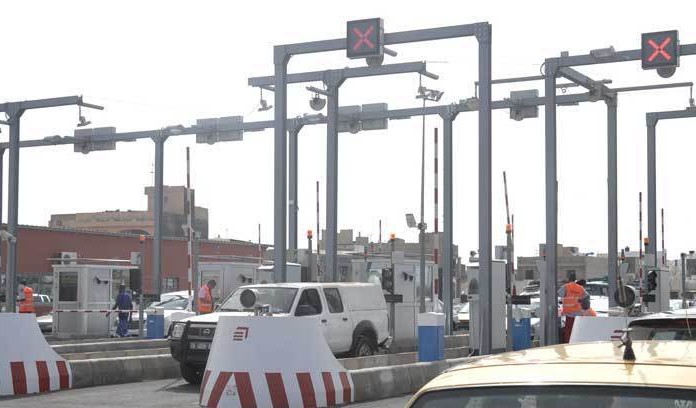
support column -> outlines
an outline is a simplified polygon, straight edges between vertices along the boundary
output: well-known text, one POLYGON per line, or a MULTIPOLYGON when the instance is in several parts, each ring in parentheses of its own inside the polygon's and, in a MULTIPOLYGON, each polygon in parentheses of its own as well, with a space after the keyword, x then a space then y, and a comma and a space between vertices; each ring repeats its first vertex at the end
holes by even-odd
POLYGON ((614 294, 617 289, 618 257, 617 228, 617 95, 606 100, 607 106, 607 122, 608 126, 607 133, 607 159, 608 167, 607 171, 608 203, 608 286, 609 307, 616 307, 616 302, 614 298, 614 294))
POLYGON ((288 225, 288 246, 290 251, 297 254, 298 246, 298 157, 298 136, 300 129, 294 121, 293 128, 288 130, 289 144, 289 152, 288 156, 289 164, 288 168, 289 170, 289 187, 288 192, 289 196, 288 205, 288 216, 289 220, 288 225))
POLYGON ((167 137, 161 134, 153 138, 155 145, 155 175, 154 198, 154 212, 153 259, 153 284, 152 288, 155 295, 161 295, 162 281, 162 235, 163 213, 163 178, 164 144, 167 137))
MULTIPOLYGON (((3 214, 3 204, 4 198, 3 194, 4 180, 4 155, 6 149, 0 147, 0 225, 2 224, 3 214)), ((4 262, 4 243, 0 241, 0 275, 3 269, 6 271, 2 266, 4 262)))
POLYGON ((557 180, 556 111, 556 77, 558 68, 554 60, 546 60, 545 91, 545 164, 546 218, 545 275, 540 277, 541 305, 541 323, 542 328, 541 339, 542 345, 553 345, 558 343, 559 324, 558 317, 557 294, 557 180))
POLYGON ((338 180, 338 155, 339 89, 344 79, 341 73, 336 71, 328 71, 324 82, 327 89, 327 148, 326 203, 326 232, 324 238, 326 243, 325 250, 325 269, 324 274, 326 282, 336 282, 339 278, 337 271, 338 267, 337 250, 337 218, 338 180))
MULTIPOLYGON (((657 121, 651 117, 647 116, 647 160, 648 194, 648 235, 649 241, 646 247, 646 269, 649 269, 657 266, 657 248, 656 193, 656 129, 657 121)), ((647 270, 643 273, 643 287, 647 289, 647 270)))
MULTIPOLYGON (((8 113, 10 126, 9 145, 9 163, 8 186, 8 213, 7 232, 16 238, 18 238, 18 195, 19 173, 20 131, 20 119, 23 113, 22 110, 16 109, 8 113)), ((17 280, 18 266, 17 247, 18 243, 18 239, 14 240, 8 240, 8 251, 6 273, 6 312, 16 312, 16 307, 15 300, 17 296, 18 278, 17 280)))
MULTIPOLYGON (((479 184, 479 258, 481 334, 481 354, 490 354, 492 350, 492 201, 492 134, 491 99, 492 31, 490 23, 483 23, 475 34, 479 44, 479 184)), ((451 264, 452 260, 451 256, 445 258, 446 265, 451 264)))
POLYGON ((443 170, 444 174, 443 181, 443 251, 441 263, 443 267, 442 282, 442 297, 444 305, 445 319, 445 334, 452 334, 452 285, 453 243, 453 121, 456 116, 456 111, 451 108, 448 111, 442 114, 443 124, 443 170))
POLYGON ((286 204, 287 198, 286 194, 287 186, 286 172, 287 157, 286 128, 287 106, 287 66, 290 56, 286 54, 284 46, 274 46, 275 81, 274 87, 275 95, 275 101, 274 118, 275 122, 274 137, 274 263, 274 281, 283 282, 287 281, 286 268, 286 204))

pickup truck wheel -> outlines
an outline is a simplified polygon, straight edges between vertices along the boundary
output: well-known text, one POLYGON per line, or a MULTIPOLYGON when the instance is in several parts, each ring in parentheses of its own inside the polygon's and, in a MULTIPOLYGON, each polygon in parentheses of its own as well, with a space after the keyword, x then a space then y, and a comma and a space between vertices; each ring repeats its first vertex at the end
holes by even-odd
POLYGON ((203 370, 186 364, 184 363, 180 363, 180 368, 181 376, 190 384, 194 385, 198 385, 202 382, 203 370))
POLYGON ((364 357, 374 355, 376 351, 377 347, 373 340, 368 337, 360 335, 356 341, 353 352, 351 354, 355 357, 364 357))

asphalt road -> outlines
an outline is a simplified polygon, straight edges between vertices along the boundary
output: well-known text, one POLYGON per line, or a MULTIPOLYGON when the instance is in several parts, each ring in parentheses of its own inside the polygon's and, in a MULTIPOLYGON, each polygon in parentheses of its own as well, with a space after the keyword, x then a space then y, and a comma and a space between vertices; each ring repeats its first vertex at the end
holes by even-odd
MULTIPOLYGON (((12 399, 0 399, 0 407, 25 408, 47 407, 56 408, 88 407, 111 408, 136 407, 199 407, 198 402, 199 387, 189 385, 181 379, 175 380, 164 380, 98 387, 94 387, 12 399)), ((402 408, 408 400, 409 396, 385 400, 349 405, 353 408, 402 408)))

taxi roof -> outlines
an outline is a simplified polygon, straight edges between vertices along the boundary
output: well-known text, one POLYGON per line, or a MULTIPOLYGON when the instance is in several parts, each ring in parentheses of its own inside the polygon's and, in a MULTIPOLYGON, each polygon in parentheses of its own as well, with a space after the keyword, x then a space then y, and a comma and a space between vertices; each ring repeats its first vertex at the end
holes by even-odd
POLYGON ((635 362, 623 361, 623 348, 618 348, 618 342, 600 342, 557 345, 495 355, 478 358, 464 364, 453 367, 433 380, 421 389, 418 394, 441 389, 454 389, 472 387, 534 385, 601 385, 646 386, 693 389, 696 385, 696 342, 686 341, 633 341, 633 347, 636 357, 635 362))

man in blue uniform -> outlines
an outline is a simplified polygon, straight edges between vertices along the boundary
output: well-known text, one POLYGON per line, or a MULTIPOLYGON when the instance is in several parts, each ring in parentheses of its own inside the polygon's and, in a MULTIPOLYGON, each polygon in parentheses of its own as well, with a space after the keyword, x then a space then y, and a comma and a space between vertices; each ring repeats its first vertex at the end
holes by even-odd
MULTIPOLYGON (((133 309, 133 305, 131 296, 125 291, 125 285, 121 284, 119 287, 119 293, 116 299, 116 302, 112 310, 116 310, 117 309, 121 311, 125 310, 129 311, 133 309)), ((119 321, 117 330, 116 334, 121 337, 125 337, 128 332, 128 323, 130 316, 131 312, 119 312, 118 317, 119 321)))

